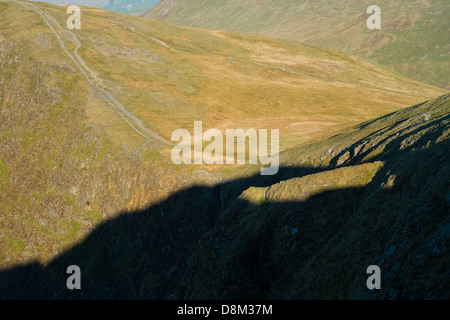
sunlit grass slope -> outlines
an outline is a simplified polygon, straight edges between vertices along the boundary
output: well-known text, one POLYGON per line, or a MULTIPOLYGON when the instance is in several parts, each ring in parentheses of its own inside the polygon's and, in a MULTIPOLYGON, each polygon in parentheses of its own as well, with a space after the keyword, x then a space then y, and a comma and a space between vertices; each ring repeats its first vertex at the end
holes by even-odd
POLYGON ((161 1, 159 5, 147 14, 147 17, 159 19, 179 25, 259 34, 272 37, 300 41, 315 44, 358 55, 389 67, 412 78, 448 89, 450 85, 448 74, 450 69, 449 21, 450 3, 445 0, 412 0, 408 1, 394 0, 381 0, 374 2, 358 0, 308 0, 304 1, 290 0, 277 1, 269 0, 174 0, 170 1, 161 1), (369 16, 366 12, 368 5, 377 4, 381 10, 382 30, 370 30, 365 26, 369 16))
MULTIPOLYGON (((100 78, 105 79, 104 85, 128 110, 143 120, 146 126, 160 133, 164 138, 169 139, 174 129, 181 127, 192 130, 194 120, 204 121, 204 128, 280 128, 282 144, 287 145, 305 141, 342 130, 339 126, 366 120, 439 95, 444 91, 414 82, 348 55, 314 46, 254 36, 177 27, 158 21, 151 21, 105 11, 82 9, 83 27, 75 33, 82 43, 79 53, 100 78)), ((63 8, 47 5, 41 6, 63 25, 68 17, 63 8)), ((68 47, 74 46, 67 35, 66 39, 68 47)))

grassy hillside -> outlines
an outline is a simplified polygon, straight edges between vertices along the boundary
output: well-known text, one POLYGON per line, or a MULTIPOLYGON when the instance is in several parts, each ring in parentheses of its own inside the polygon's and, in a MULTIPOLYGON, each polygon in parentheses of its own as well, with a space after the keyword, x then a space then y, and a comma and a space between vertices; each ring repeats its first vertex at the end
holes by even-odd
POLYGON ((449 166, 450 94, 362 124, 347 132, 322 142, 286 152, 280 174, 272 177, 248 174, 213 186, 195 186, 172 195, 164 201, 142 210, 125 214, 101 224, 82 242, 60 255, 46 266, 36 263, 21 266, 0 272, 0 298, 87 299, 368 299, 448 299, 450 285, 448 269, 450 258, 450 170, 449 166), (70 291, 61 286, 61 275, 74 260, 83 272, 83 290, 70 291), (381 268, 381 289, 371 291, 366 288, 367 266, 376 264, 381 268))
MULTIPOLYGON (((76 36, 81 43, 78 53, 110 94, 142 121, 144 126, 159 133, 168 141, 175 128, 186 128, 192 131, 194 120, 203 121, 205 128, 282 128, 281 137, 283 147, 303 143, 338 132, 344 126, 373 118, 439 95, 445 91, 422 85, 347 55, 323 48, 281 40, 275 40, 254 36, 175 27, 159 21, 151 21, 104 11, 83 11, 84 23, 82 29, 76 31, 76 36)), ((59 26, 64 26, 67 15, 62 7, 42 5, 47 13, 55 18, 59 26)), ((73 50, 77 47, 70 33, 61 31, 68 50, 73 50)))
MULTIPOLYGON (((229 202, 216 225, 202 238, 203 242, 188 261, 181 288, 177 292, 177 297, 191 299, 218 297, 227 298, 310 299, 448 299, 450 286, 448 268, 450 261, 450 164, 448 156, 450 152, 450 94, 360 125, 350 131, 319 143, 286 152, 283 157, 284 168, 281 172, 280 182, 256 181, 238 197, 229 202), (368 291, 365 283, 367 266, 377 264, 382 270, 382 290, 368 291)), ((228 194, 237 194, 246 187, 244 183, 237 183, 222 191, 228 194)))
MULTIPOLYGON (((174 129, 186 128, 192 131, 193 121, 203 120, 205 128, 280 128, 283 156, 303 151, 309 143, 337 134, 359 123, 441 95, 444 90, 416 82, 348 55, 316 46, 255 36, 178 27, 161 22, 89 8, 82 8, 82 29, 70 31, 65 26, 67 15, 63 6, 17 1, 0 1, 0 269, 6 269, 35 260, 39 270, 53 263, 72 248, 77 255, 87 235, 100 234, 101 240, 80 255, 88 260, 87 274, 94 278, 100 275, 100 282, 112 280, 118 269, 124 270, 116 281, 127 283, 152 254, 134 251, 145 244, 161 254, 161 259, 152 259, 152 272, 145 271, 144 289, 129 288, 118 295, 143 296, 151 286, 153 296, 163 297, 182 274, 171 263, 177 259, 188 259, 193 246, 218 219, 240 183, 229 184, 215 188, 209 186, 217 182, 206 166, 174 166, 170 158, 170 136, 174 129), (149 223, 136 222, 130 213, 149 207, 153 208, 151 212, 143 211, 141 216, 149 223), (109 220, 119 221, 105 237, 96 227, 109 226, 109 220), (111 257, 108 250, 117 250, 111 257)), ((351 187, 359 188, 368 182, 378 169, 377 165, 361 168, 363 176, 352 181, 351 187)), ((254 180, 249 169, 232 170, 247 183, 254 180)), ((237 197, 249 187, 264 187, 258 181, 239 190, 237 197)), ((295 162, 308 158, 306 153, 298 153, 295 162)), ((289 180, 292 176, 278 175, 276 179, 289 180)), ((433 121, 433 113, 424 121, 433 121)), ((22 275, 14 279, 30 279, 22 275)))
POLYGON ((182 172, 172 164, 171 160, 160 153, 158 143, 151 141, 144 145, 145 139, 129 126, 117 112, 107 103, 63 50, 58 40, 39 14, 16 3, 0 2, 0 268, 34 260, 45 262, 83 238, 95 225, 124 211, 140 208, 164 198, 170 193, 199 179, 193 174, 182 172))
POLYGON ((365 24, 369 16, 366 11, 370 3, 360 0, 307 0, 303 1, 289 0, 278 1, 266 0, 173 0, 161 1, 146 17, 162 20, 179 25, 258 34, 277 38, 293 40, 316 44, 357 55, 386 66, 414 79, 449 89, 450 85, 448 74, 450 69, 450 38, 449 27, 450 3, 444 0, 422 0, 405 1, 380 0, 375 3, 381 8, 382 30, 369 30, 365 24))

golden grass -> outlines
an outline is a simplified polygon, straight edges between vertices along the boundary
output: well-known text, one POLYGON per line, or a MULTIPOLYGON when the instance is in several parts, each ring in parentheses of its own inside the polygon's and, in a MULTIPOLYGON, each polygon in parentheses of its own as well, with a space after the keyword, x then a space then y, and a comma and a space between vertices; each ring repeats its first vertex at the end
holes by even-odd
MULTIPOLYGON (((252 128, 280 129, 282 144, 284 148, 307 143, 335 134, 347 126, 376 117, 442 94, 443 90, 420 84, 347 55, 318 47, 255 36, 176 27, 160 22, 101 11, 83 11, 83 28, 75 32, 83 44, 79 52, 91 69, 97 72, 111 92, 131 112, 144 121, 145 125, 169 140, 174 129, 185 128, 192 131, 194 121, 203 121, 205 128, 252 128), (139 62, 131 52, 129 57, 113 55, 109 52, 112 48, 128 48, 143 50, 158 57, 158 61, 139 62)), ((98 122, 121 142, 132 139, 133 134, 121 140, 120 135, 128 135, 120 127, 93 104, 88 112, 94 122, 98 122)), ((45 9, 63 25, 67 15, 62 7, 43 5, 45 9)))

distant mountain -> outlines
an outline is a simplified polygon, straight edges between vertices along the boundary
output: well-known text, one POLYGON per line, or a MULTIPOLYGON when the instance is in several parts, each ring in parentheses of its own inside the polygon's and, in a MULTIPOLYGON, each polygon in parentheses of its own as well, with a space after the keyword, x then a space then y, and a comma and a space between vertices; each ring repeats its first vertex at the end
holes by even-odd
POLYGON ((156 6, 159 0, 110 0, 108 5, 101 7, 101 8, 115 12, 130 13, 138 12, 143 13, 146 11, 148 11, 155 6, 156 6))
POLYGON ((373 3, 361 0, 281 0, 163 0, 146 17, 162 20, 179 25, 251 33, 284 39, 300 41, 319 45, 357 55, 391 68, 414 79, 445 88, 450 89, 450 21, 450 0, 380 0, 373 3), (369 30, 365 24, 370 15, 365 12, 370 4, 377 4, 381 10, 381 30, 369 30))
POLYGON ((47 2, 52 4, 65 5, 74 5, 91 6, 108 10, 116 12, 127 13, 138 15, 142 14, 149 11, 152 8, 160 1, 158 0, 31 0, 36 1, 47 2))

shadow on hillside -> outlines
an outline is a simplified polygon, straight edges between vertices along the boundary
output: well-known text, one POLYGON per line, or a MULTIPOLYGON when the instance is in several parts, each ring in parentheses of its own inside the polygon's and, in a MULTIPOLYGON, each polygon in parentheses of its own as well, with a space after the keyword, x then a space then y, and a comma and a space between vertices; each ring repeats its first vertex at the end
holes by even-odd
MULTIPOLYGON (((318 172, 319 169, 307 167, 295 168, 281 168, 278 175, 271 177, 254 176, 221 184, 214 187, 197 186, 177 193, 162 202, 142 211, 124 214, 99 226, 82 242, 55 259, 50 265, 44 267, 39 264, 22 265, 0 273, 0 298, 5 299, 176 299, 180 298, 197 299, 261 299, 268 298, 283 299, 288 297, 286 291, 297 271, 301 269, 309 257, 313 256, 335 236, 361 205, 387 176, 395 174, 397 167, 388 161, 383 168, 366 188, 349 188, 326 191, 311 197, 306 201, 279 203, 269 202, 254 204, 239 198, 240 194, 250 187, 270 186, 277 182, 318 172), (82 273, 82 290, 69 291, 66 286, 66 268, 71 265, 79 265, 82 273)), ((448 153, 448 143, 442 143, 421 151, 406 150, 401 154, 406 166, 422 159, 433 159, 434 154, 448 153)), ((365 268, 375 261, 357 261, 362 278, 361 286, 365 287, 365 268)), ((393 235, 387 229, 380 239, 389 239, 393 235)), ((338 286, 314 290, 341 290, 338 286)), ((425 178, 428 172, 420 172, 425 178)))
MULTIPOLYGON (((330 161, 330 167, 334 168, 338 166, 338 161, 346 152, 350 152, 350 157, 348 161, 344 162, 345 165, 353 165, 358 163, 362 163, 364 158, 370 154, 370 153, 384 144, 388 141, 391 140, 384 148, 383 153, 376 157, 376 160, 388 159, 400 150, 403 143, 409 138, 424 131, 429 131, 427 134, 422 136, 414 143, 415 147, 424 146, 430 141, 436 142, 437 138, 442 135, 442 129, 439 125, 450 119, 450 114, 434 121, 430 121, 399 137, 393 139, 394 134, 387 135, 369 148, 366 151, 355 154, 356 147, 369 143, 372 139, 376 139, 377 135, 381 135, 387 131, 392 130, 392 128, 398 128, 402 123, 406 123, 408 119, 399 121, 387 127, 374 132, 343 150, 330 161)), ((406 148, 403 152, 407 152, 410 148, 406 148)), ((361 128, 365 126, 367 125, 362 125, 361 128)))

